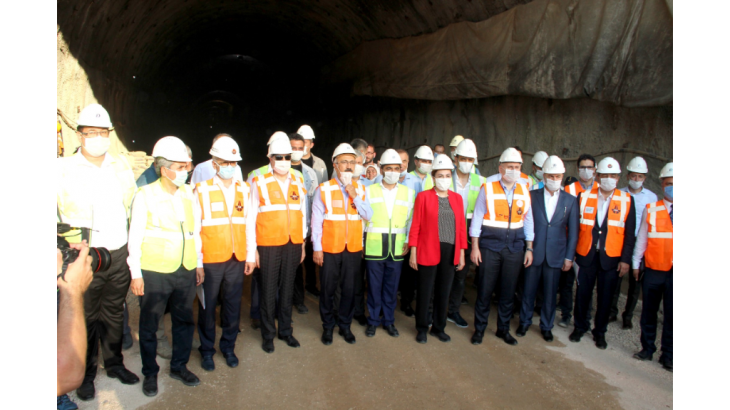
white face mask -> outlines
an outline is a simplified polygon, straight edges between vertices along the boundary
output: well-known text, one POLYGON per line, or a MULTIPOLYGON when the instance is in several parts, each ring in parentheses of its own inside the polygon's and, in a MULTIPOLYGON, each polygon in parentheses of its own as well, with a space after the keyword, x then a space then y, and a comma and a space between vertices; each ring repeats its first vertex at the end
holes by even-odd
POLYGON ((353 177, 360 177, 363 175, 363 171, 364 171, 363 165, 357 164, 356 163, 355 169, 353 173, 353 177))
POLYGON ((404 178, 406 176, 407 172, 405 169, 404 171, 400 172, 399 176, 400 178, 404 178))
POLYGON ((98 157, 103 156, 107 152, 110 147, 111 141, 108 137, 100 137, 88 138, 84 138, 84 147, 88 154, 94 157, 98 157))
POLYGON ((303 154, 303 155, 307 155, 308 151, 308 147, 305 143, 303 154))
POLYGON ((383 181, 387 184, 393 184, 397 183, 400 177, 400 173, 398 172, 386 171, 388 172, 384 172, 383 177, 383 181))
POLYGON ((468 162, 464 162, 460 161, 458 164, 458 167, 459 171, 465 174, 466 174, 470 173, 473 166, 473 163, 468 162))
POLYGON ((275 161, 274 164, 274 170, 278 172, 280 174, 285 174, 290 171, 291 165, 291 161, 275 161))
POLYGON ((186 181, 188 176, 188 172, 185 170, 177 171, 173 171, 169 169, 168 168, 166 177, 175 185, 178 187, 182 186, 186 181), (175 177, 174 179, 167 176, 171 172, 175 173, 175 177))
POLYGON ((427 174, 426 175, 430 173, 432 169, 432 164, 428 164, 422 163, 421 164, 418 169, 419 173, 423 174, 427 174))
POLYGON ((508 183, 514 183, 519 178, 521 174, 520 170, 514 169, 507 169, 509 170, 505 170, 505 173, 506 174, 502 175, 502 180, 508 183))
POLYGON ((579 176, 581 180, 586 181, 590 180, 592 179, 594 175, 594 171, 589 169, 580 169, 579 172, 579 176))
POLYGON ((643 181, 639 181, 629 180, 629 184, 630 188, 636 190, 640 189, 643 185, 643 181))
POLYGON ((450 178, 438 178, 433 180, 436 187, 439 191, 444 191, 448 190, 451 186, 451 182, 452 182, 450 178))
POLYGON ((452 161, 456 161, 455 155, 456 157, 456 152, 454 151, 453 150, 450 154, 452 161))
POLYGON ((600 182, 600 186, 602 190, 607 191, 611 191, 615 189, 617 184, 617 180, 612 178, 601 178, 600 182))
POLYGON ((559 180, 546 179, 544 182, 546 187, 549 191, 554 192, 560 189, 561 185, 561 181, 559 180))
POLYGON ((291 158, 292 161, 295 162, 299 162, 302 158, 304 154, 304 151, 292 151, 291 158))
POLYGON ((544 175, 544 171, 540 170, 537 170, 535 174, 538 180, 543 180, 544 175))
POLYGON ((340 172, 339 178, 343 185, 348 185, 350 184, 352 180, 353 174, 352 172, 340 172))

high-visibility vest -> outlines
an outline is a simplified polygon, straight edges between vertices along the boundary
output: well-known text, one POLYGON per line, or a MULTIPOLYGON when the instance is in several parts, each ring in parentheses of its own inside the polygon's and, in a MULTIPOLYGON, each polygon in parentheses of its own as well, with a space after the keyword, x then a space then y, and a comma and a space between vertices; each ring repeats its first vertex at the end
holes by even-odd
MULTIPOLYGON (((577 181, 565 187, 565 192, 567 192, 576 197, 581 193, 587 191, 582 187, 581 182, 577 181)), ((594 180, 591 190, 594 190, 598 188, 598 183, 594 180)))
POLYGON ((233 212, 229 218, 229 212, 224 194, 219 185, 212 179, 196 184, 196 190, 201 208, 201 232, 203 263, 220 263, 228 261, 234 254, 238 261, 246 261, 246 218, 250 204, 250 187, 249 183, 234 180, 235 192, 233 204, 233 212))
MULTIPOLYGON (((353 198, 349 197, 346 203, 339 185, 336 180, 332 179, 319 185, 321 198, 325 207, 322 236, 322 251, 330 253, 341 253, 347 247, 348 252, 358 252, 362 250, 362 233, 363 225, 354 203, 353 198)), ((361 200, 365 199, 364 187, 353 180, 352 184, 361 200)))
POLYGON ((646 266, 652 269, 662 271, 669 271, 673 266, 673 223, 668 212, 666 207, 662 201, 647 204, 647 235, 648 239, 647 246, 644 256, 646 266))
POLYGON ((279 246, 287 244, 290 239, 293 244, 303 244, 303 228, 302 224, 303 212, 303 205, 307 199, 303 178, 291 174, 292 178, 286 194, 283 193, 272 172, 254 178, 259 194, 258 213, 256 220, 256 232, 257 246, 279 246))
POLYGON ((415 170, 409 173, 421 179, 423 188, 424 191, 433 188, 434 184, 431 174, 427 174, 422 180, 420 177, 416 172, 415 170))
POLYGON ((486 205, 487 208, 483 218, 482 225, 486 227, 515 230, 524 228, 524 216, 528 211, 531 205, 529 190, 525 185, 517 183, 513 195, 511 207, 507 199, 507 196, 499 180, 493 182, 484 184, 486 205))
MULTIPOLYGON (((486 178, 480 176, 475 174, 471 174, 469 178, 469 183, 468 200, 465 217, 467 221, 473 219, 473 214, 477 199, 482 186, 486 182, 486 178)), ((455 185, 455 179, 458 178, 455 170, 452 175, 451 185, 450 189, 454 192, 456 192, 455 185)))
MULTIPOLYGON (((607 228, 606 243, 602 245, 606 253, 610 257, 617 257, 621 256, 624 241, 625 229, 625 223, 627 219, 630 208, 631 196, 627 193, 616 189, 612 195, 606 217, 607 221, 607 228)), ((586 256, 590 250, 594 242, 592 232, 597 219, 598 205, 598 201, 597 197, 599 188, 596 186, 589 192, 585 192, 581 193, 580 212, 579 237, 576 252, 582 256, 586 256)))
POLYGON ((415 198, 415 191, 402 184, 397 184, 396 199, 392 211, 392 217, 389 219, 384 195, 380 184, 374 184, 367 187, 367 193, 373 211, 373 215, 367 226, 365 245, 365 259, 374 260, 383 260, 391 256, 396 262, 403 259, 401 255, 407 236, 407 224, 412 215, 415 198))
MULTIPOLYGON (((258 168, 252 171, 248 174, 247 178, 250 179, 254 177, 263 175, 269 172, 271 172, 270 167, 270 165, 265 165, 263 166, 258 168)), ((290 168, 290 173, 292 174, 292 178, 293 178, 297 176, 303 179, 303 174, 299 171, 293 168, 290 168)))
POLYGON ((528 175, 523 172, 521 172, 520 178, 525 182, 520 182, 526 185, 529 191, 533 183, 531 179, 528 175))
POLYGON ((142 244, 141 269, 161 273, 172 273, 178 270, 181 264, 188 270, 196 269, 197 265, 197 256, 194 238, 193 194, 189 185, 185 184, 178 188, 182 196, 182 200, 185 213, 185 222, 179 222, 171 197, 163 188, 160 179, 139 189, 138 195, 142 194, 148 209, 146 227, 142 244))

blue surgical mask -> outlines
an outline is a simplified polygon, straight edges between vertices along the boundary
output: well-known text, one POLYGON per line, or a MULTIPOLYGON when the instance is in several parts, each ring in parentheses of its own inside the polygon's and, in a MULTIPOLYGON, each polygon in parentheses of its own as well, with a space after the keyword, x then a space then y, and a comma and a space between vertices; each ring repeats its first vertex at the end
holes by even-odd
POLYGON ((665 197, 671 200, 673 200, 673 186, 667 186, 665 187, 664 188, 664 193, 665 197))
POLYGON ((234 174, 236 166, 222 166, 218 165, 220 170, 218 173, 219 177, 224 180, 227 180, 232 178, 234 174))
POLYGON ((188 176, 188 172, 185 170, 175 171, 168 169, 171 172, 175 173, 176 178, 172 179, 167 176, 168 179, 170 179, 172 183, 178 187, 182 186, 186 181, 188 176))

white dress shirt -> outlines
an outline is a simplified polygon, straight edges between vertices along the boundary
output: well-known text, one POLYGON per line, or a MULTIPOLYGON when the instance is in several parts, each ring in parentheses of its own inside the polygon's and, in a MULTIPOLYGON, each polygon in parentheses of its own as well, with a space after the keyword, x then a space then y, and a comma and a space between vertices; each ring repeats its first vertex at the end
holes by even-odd
POLYGON ((558 203, 559 196, 560 194, 560 190, 557 190, 552 196, 547 189, 544 189, 544 193, 545 207, 547 215, 547 221, 551 221, 558 203))
MULTIPOLYGON (((597 218, 596 222, 600 228, 601 224, 602 225, 606 215, 613 195, 613 190, 608 197, 603 197, 601 190, 599 188, 597 196, 597 218)), ((600 249, 600 237, 597 241, 596 250, 600 249)), ((588 194, 591 191, 585 191, 584 193, 588 194)))
POLYGON ((468 197, 470 189, 470 181, 471 175, 467 178, 466 183, 463 187, 456 171, 454 171, 454 176, 453 180, 455 181, 454 186, 456 193, 462 197, 464 215, 466 215, 467 210, 468 206, 468 197))
POLYGON ((635 234, 637 237, 641 221, 641 211, 646 208, 646 205, 650 203, 657 202, 658 198, 656 194, 643 186, 641 190, 637 195, 631 192, 628 186, 620 189, 622 191, 630 194, 635 205, 637 219, 636 224, 635 234))
MULTIPOLYGON (((632 258, 632 269, 639 269, 641 261, 648 246, 648 234, 647 213, 647 209, 644 208, 641 219, 641 223, 639 229, 632 258)), ((672 212, 673 203, 665 198, 663 202, 668 213, 672 212)))

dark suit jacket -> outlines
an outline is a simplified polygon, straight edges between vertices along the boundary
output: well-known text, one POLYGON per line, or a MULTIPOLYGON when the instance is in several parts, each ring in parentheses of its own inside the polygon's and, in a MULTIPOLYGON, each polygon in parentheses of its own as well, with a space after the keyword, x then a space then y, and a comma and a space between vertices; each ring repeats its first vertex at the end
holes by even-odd
MULTIPOLYGON (((582 256, 576 253, 576 261, 579 266, 588 266, 592 261, 596 251, 595 246, 598 237, 602 246, 599 253, 601 269, 606 270, 615 270, 618 266, 619 262, 625 262, 631 266, 634 247, 636 239, 635 233, 636 223, 636 211, 633 197, 631 197, 629 212, 626 219, 624 231, 625 233, 621 256, 617 257, 609 257, 605 252, 606 235, 608 231, 607 226, 608 216, 604 217, 602 225, 594 224, 592 232, 592 241, 590 250, 586 256, 582 256)), ((580 206, 581 197, 582 193, 578 195, 576 203, 580 206)))
POLYGON ((530 191, 535 235, 533 245, 533 265, 537 266, 545 262, 552 268, 562 268, 565 259, 573 260, 578 239, 579 227, 579 206, 575 197, 563 191, 559 192, 558 203, 552 218, 549 222, 547 217, 544 194, 544 188, 530 191))

